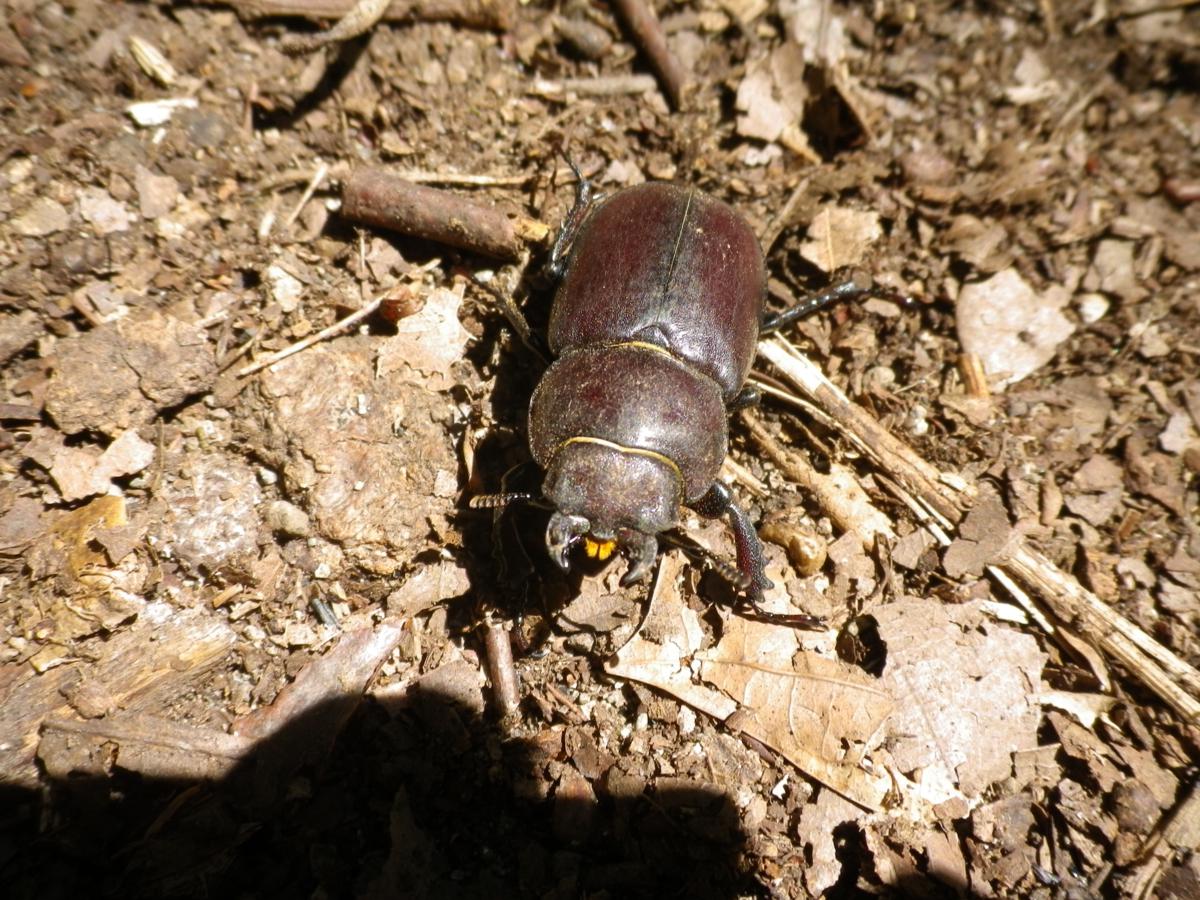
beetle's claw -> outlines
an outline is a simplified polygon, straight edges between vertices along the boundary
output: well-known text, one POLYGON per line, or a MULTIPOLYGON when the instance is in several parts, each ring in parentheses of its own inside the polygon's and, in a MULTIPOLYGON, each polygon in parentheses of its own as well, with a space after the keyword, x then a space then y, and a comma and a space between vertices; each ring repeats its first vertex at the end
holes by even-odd
POLYGON ((621 579, 620 584, 626 587, 644 580, 649 573, 656 560, 658 551, 658 539, 653 535, 629 531, 621 535, 621 544, 628 554, 629 560, 629 567, 625 575, 621 579))
POLYGON ((547 527, 546 542, 549 554, 554 561, 564 572, 569 571, 568 554, 571 546, 583 535, 587 533, 590 527, 590 521, 582 516, 567 515, 556 511, 551 517, 547 527))

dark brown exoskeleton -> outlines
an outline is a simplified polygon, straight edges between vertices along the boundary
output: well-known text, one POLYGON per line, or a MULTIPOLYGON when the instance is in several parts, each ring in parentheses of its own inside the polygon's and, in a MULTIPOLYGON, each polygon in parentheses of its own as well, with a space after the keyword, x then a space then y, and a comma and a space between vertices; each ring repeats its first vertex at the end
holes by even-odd
POLYGON ((561 568, 568 569, 570 548, 581 541, 588 556, 606 560, 618 548, 630 561, 623 585, 644 579, 657 557, 659 535, 677 526, 686 505, 706 517, 726 516, 734 534, 740 582, 755 609, 767 586, 761 544, 749 519, 717 475, 727 451, 729 413, 757 399, 745 386, 760 335, 833 300, 868 290, 868 286, 853 280, 764 322, 766 276, 762 251, 750 225, 726 204, 698 191, 665 183, 649 183, 621 190, 591 209, 591 186, 581 177, 576 203, 554 246, 549 269, 565 275, 553 304, 548 337, 554 360, 535 390, 530 404, 529 437, 533 458, 545 471, 543 494, 554 508, 545 537, 549 553, 561 568))

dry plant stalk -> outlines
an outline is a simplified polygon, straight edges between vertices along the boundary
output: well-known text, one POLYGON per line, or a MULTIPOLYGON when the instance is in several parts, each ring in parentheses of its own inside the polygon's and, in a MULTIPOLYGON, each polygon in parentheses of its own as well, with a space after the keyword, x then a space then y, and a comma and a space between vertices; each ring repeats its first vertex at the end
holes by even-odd
MULTIPOLYGON (((1120 663, 1188 721, 1200 722, 1200 673, 1127 619, 1119 615, 1021 538, 1015 536, 988 570, 1021 599, 1019 584, 1034 592, 1058 622, 1083 636, 1109 658, 1120 663)), ((864 409, 853 403, 810 361, 787 342, 777 337, 759 343, 759 353, 849 438, 934 521, 925 523, 944 542, 976 500, 976 490, 962 479, 938 470, 888 431, 864 409)), ((1041 615, 1034 618, 1059 640, 1063 640, 1041 615)))

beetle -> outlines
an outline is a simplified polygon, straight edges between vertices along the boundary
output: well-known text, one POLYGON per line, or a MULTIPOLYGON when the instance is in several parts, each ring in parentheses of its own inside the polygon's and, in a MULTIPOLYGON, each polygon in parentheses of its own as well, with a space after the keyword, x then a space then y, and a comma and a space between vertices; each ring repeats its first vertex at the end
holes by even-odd
MULTIPOLYGON (((685 506, 708 518, 726 517, 735 540, 738 581, 755 611, 770 583, 765 574, 762 546, 749 518, 717 474, 728 452, 728 415, 758 399, 746 383, 760 337, 830 302, 870 291, 870 283, 860 275, 773 317, 765 318, 766 268, 758 239, 748 222, 727 204, 696 189, 658 181, 625 188, 596 203, 591 185, 572 164, 577 177, 576 200, 556 239, 547 269, 562 279, 551 308, 548 337, 553 360, 535 389, 530 402, 528 435, 533 458, 544 471, 543 496, 553 508, 545 535, 546 550, 561 569, 569 570, 571 549, 581 543, 587 556, 604 561, 618 551, 629 559, 622 585, 643 581, 656 560, 660 535, 678 526, 685 506)), ((513 496, 476 497, 473 506, 493 506, 513 496)))

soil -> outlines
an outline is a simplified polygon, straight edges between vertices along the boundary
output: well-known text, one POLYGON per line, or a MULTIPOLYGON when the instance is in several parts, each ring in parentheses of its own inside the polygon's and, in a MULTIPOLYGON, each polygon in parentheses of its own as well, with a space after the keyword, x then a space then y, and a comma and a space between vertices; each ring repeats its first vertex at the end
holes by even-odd
POLYGON ((499 897, 1200 896, 1200 480, 1200 8, 1191 3, 1048 1, 1011 4, 702 0, 657 5, 686 84, 678 100, 613 3, 402 3, 363 36, 294 55, 284 41, 327 27, 267 4, 9 0, 0 22, 0 728, 0 879, 9 897, 499 897), (735 552, 724 524, 689 518, 648 589, 619 586, 624 560, 556 569, 544 552, 545 509, 517 503, 502 516, 468 506, 478 494, 539 490, 524 428, 553 290, 538 273, 575 192, 563 151, 606 193, 649 179, 694 186, 731 204, 763 238, 772 311, 862 270, 876 283, 870 296, 826 308, 784 332, 853 401, 969 503, 930 512, 815 399, 787 403, 787 376, 759 356, 762 407, 732 419, 728 478, 767 540, 771 611, 824 617, 824 631, 757 620, 722 573, 735 552), (340 188, 369 164, 503 211, 532 236, 516 263, 348 219, 340 188), (1020 591, 1007 573, 1018 544, 1059 575, 1056 591, 1020 591), (378 311, 278 362, 251 367, 383 297, 378 311), (513 334, 500 308, 511 297, 533 324, 533 349, 513 334), (1168 674, 1148 676, 1142 651, 1168 674))

